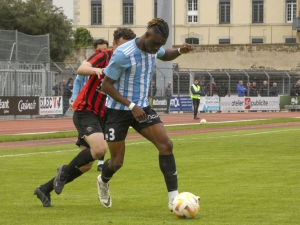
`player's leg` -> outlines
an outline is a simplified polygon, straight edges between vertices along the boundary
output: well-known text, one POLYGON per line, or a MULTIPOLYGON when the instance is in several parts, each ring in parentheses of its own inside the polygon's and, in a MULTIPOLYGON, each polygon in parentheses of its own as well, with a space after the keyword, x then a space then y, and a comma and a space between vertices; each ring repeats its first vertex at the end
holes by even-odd
POLYGON ((173 144, 166 132, 164 126, 156 112, 150 108, 145 108, 144 110, 150 119, 144 123, 135 123, 133 126, 139 133, 154 144, 159 151, 159 162, 160 168, 164 176, 166 185, 167 187, 169 200, 168 205, 169 209, 172 210, 172 203, 174 199, 178 193, 178 188, 177 173, 175 159, 173 153, 173 144))
POLYGON ((98 196, 99 200, 104 207, 109 208, 112 206, 112 201, 109 190, 109 186, 108 182, 113 176, 116 171, 122 167, 124 159, 125 151, 125 139, 128 131, 129 125, 133 118, 132 113, 129 111, 117 110, 107 109, 105 113, 106 120, 104 133, 110 153, 111 158, 105 161, 102 170, 102 174, 98 176, 97 181, 98 192, 98 196))
POLYGON ((98 158, 98 162, 97 169, 98 171, 102 171, 103 166, 104 162, 104 156, 102 156, 99 160, 98 158))
POLYGON ((68 177, 76 171, 81 167, 86 165, 92 162, 96 159, 101 158, 105 154, 106 150, 106 143, 103 135, 102 130, 99 119, 99 116, 89 112, 79 112, 81 113, 75 111, 73 117, 74 123, 78 131, 90 147, 83 150, 67 165, 63 167, 59 167, 58 172, 53 182, 55 191, 58 195, 61 193, 64 186, 68 179, 68 177))

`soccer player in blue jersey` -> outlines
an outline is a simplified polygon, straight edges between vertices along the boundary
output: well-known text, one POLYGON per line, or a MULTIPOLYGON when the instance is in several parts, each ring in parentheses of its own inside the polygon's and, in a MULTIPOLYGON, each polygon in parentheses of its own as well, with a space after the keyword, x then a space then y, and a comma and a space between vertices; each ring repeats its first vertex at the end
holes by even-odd
POLYGON ((166 61, 170 61, 181 55, 189 52, 193 50, 193 46, 186 44, 177 49, 168 49, 164 50, 162 47, 166 42, 169 35, 169 30, 168 25, 163 19, 155 18, 149 22, 146 33, 142 36, 126 43, 116 49, 111 59, 109 64, 104 70, 105 77, 102 86, 103 91, 108 95, 106 104, 107 108, 105 115, 106 122, 105 124, 104 135, 109 147, 111 158, 105 161, 103 167, 102 174, 97 177, 98 191, 98 197, 103 206, 107 208, 111 207, 112 203, 112 199, 110 195, 108 182, 117 170, 121 168, 123 164, 125 152, 125 139, 130 126, 155 145, 159 151, 159 166, 164 176, 169 196, 168 207, 172 212, 172 204, 173 200, 178 193, 177 173, 173 151, 173 144, 167 134, 163 124, 156 112, 150 106, 147 97, 150 83, 154 70, 156 58, 166 61))

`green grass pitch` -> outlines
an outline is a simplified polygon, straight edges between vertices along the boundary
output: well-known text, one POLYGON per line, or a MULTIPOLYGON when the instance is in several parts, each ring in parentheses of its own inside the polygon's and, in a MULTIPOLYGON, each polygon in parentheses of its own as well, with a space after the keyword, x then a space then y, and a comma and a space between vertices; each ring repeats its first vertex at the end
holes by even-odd
POLYGON ((128 141, 124 164, 123 168, 116 173, 110 184, 110 189, 113 201, 112 209, 106 209, 102 207, 97 198, 96 178, 98 174, 95 163, 93 169, 73 182, 66 185, 61 195, 52 194, 52 200, 53 208, 43 208, 39 200, 33 195, 34 188, 55 176, 57 166, 68 163, 77 153, 76 145, 69 145, 2 150, 0 152, 0 178, 1 183, 0 210, 0 224, 37 224, 42 225, 59 224, 108 224, 125 225, 172 224, 238 225, 297 224, 300 220, 299 208, 300 196, 300 178, 299 127, 288 128, 233 131, 209 133, 172 137, 178 173, 179 187, 180 192, 187 191, 201 196, 201 212, 193 219, 177 219, 167 208, 167 191, 158 164, 158 153, 154 146, 144 139, 128 141))

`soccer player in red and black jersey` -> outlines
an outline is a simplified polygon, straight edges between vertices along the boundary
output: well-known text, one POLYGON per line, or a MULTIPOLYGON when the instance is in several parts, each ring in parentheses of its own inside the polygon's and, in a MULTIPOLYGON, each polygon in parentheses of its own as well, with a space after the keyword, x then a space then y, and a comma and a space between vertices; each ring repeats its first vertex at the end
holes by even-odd
MULTIPOLYGON (((105 108, 106 96, 101 87, 104 76, 102 72, 107 65, 113 52, 112 50, 103 50, 95 53, 85 62, 79 67, 77 73, 86 76, 90 76, 88 81, 77 97, 72 107, 74 111, 73 117, 73 121, 78 133, 79 140, 76 142, 81 146, 87 146, 67 165, 59 166, 57 175, 46 183, 38 187, 34 190, 34 194, 40 199, 44 207, 52 207, 50 196, 50 192, 54 189, 57 194, 60 194, 65 184, 70 182, 77 178, 90 169, 94 161, 95 160, 100 158, 106 153, 106 143, 103 134, 103 119, 105 108)), ((118 28, 114 33, 114 38, 113 47, 115 48, 128 41, 136 37, 135 33, 131 29, 125 28, 118 28)))

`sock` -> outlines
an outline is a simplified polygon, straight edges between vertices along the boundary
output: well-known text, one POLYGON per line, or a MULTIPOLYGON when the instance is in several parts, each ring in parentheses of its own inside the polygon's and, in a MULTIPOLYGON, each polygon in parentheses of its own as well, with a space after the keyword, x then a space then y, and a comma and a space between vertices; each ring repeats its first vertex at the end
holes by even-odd
POLYGON ((104 155, 99 159, 98 160, 98 166, 104 163, 104 155))
POLYGON ((40 186, 41 191, 47 195, 49 193, 53 190, 53 186, 54 178, 53 178, 46 183, 40 186))
POLYGON ((89 148, 86 148, 78 153, 78 154, 69 164, 64 167, 63 171, 69 175, 70 175, 76 171, 79 168, 93 161, 94 161, 94 159, 91 154, 91 152, 89 148))
POLYGON ((77 167, 76 169, 68 178, 66 183, 70 183, 71 182, 75 179, 79 177, 83 174, 77 167))
POLYGON ((101 178, 104 183, 106 183, 111 179, 113 175, 116 171, 111 170, 108 166, 109 159, 108 159, 104 162, 102 170, 101 178))
POLYGON ((177 174, 176 168, 174 155, 172 154, 168 155, 159 155, 159 162, 160 168, 164 176, 168 192, 177 191, 178 187, 177 174))
POLYGON ((174 199, 178 194, 178 191, 177 190, 175 191, 168 192, 169 202, 172 203, 174 199))

